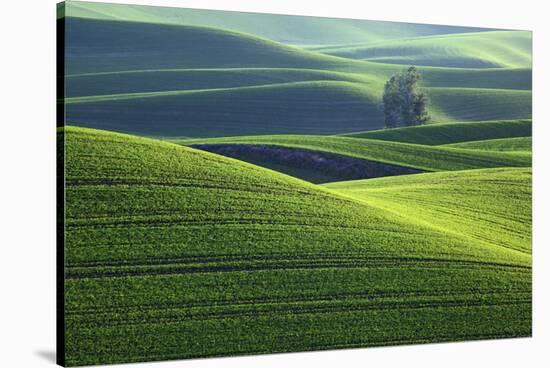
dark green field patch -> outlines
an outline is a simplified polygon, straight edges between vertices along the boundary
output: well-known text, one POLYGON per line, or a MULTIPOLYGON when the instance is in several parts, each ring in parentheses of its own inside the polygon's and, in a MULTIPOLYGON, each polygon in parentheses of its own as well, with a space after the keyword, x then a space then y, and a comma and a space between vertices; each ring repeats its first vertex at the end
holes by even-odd
POLYGON ((358 74, 334 72, 319 70, 284 68, 213 68, 209 69, 175 69, 130 71, 98 73, 92 73, 67 76, 65 80, 66 85, 67 97, 97 96, 129 93, 203 89, 226 88, 308 81, 335 81, 358 82, 368 84, 372 77, 358 74))
POLYGON ((495 121, 464 123, 454 123, 436 124, 412 127, 379 130, 375 131, 353 133, 343 135, 348 137, 365 138, 388 141, 429 145, 440 145, 463 142, 487 140, 492 139, 518 137, 530 137, 532 133, 532 120, 511 120, 509 121, 495 121))
POLYGON ((355 158, 350 156, 334 154, 327 152, 277 146, 261 145, 217 144, 196 145, 192 147, 247 162, 305 180, 314 183, 372 178, 417 173, 422 171, 418 169, 355 158))
POLYGON ((271 85, 207 90, 173 91, 105 96, 96 96, 68 99, 66 109, 68 121, 75 125, 146 135, 208 137, 250 134, 275 134, 281 132, 331 134, 361 130, 367 126, 374 129, 383 127, 382 113, 377 98, 363 84, 334 81, 320 81, 318 82, 300 82, 271 85))
POLYGON ((312 150, 342 155, 360 159, 430 171, 459 170, 498 167, 525 167, 531 165, 531 154, 527 152, 499 152, 468 150, 456 148, 440 147, 384 141, 373 139, 360 139, 343 136, 280 135, 252 136, 177 140, 172 141, 183 145, 213 144, 265 145, 312 150))

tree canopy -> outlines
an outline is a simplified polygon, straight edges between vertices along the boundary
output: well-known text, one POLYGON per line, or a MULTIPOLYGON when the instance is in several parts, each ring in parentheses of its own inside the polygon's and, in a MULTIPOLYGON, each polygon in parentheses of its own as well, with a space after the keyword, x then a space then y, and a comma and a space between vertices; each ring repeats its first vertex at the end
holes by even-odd
POLYGON ((383 100, 384 105, 385 123, 386 127, 391 128, 403 126, 412 126, 425 124, 430 118, 427 111, 428 98, 425 92, 419 91, 418 83, 422 77, 415 67, 411 66, 406 70, 391 77, 385 84, 383 100))

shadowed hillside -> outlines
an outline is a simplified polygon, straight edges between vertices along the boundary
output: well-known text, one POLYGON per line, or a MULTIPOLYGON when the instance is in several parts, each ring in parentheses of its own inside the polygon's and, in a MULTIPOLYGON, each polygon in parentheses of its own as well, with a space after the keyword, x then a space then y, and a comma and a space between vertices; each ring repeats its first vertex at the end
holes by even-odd
POLYGON ((464 142, 503 138, 520 137, 528 137, 532 135, 532 120, 511 120, 509 121, 494 121, 463 123, 451 123, 389 129, 363 132, 357 132, 344 135, 348 137, 365 138, 388 141, 429 145, 439 145, 464 142))
POLYGON ((376 96, 372 95, 369 89, 360 84, 345 82, 326 81, 322 82, 303 82, 251 87, 205 90, 183 91, 87 97, 68 100, 67 111, 68 120, 71 124, 117 131, 160 136, 175 136, 208 137, 248 134, 271 134, 285 132, 304 134, 315 132, 322 134, 331 134, 383 127, 382 113, 376 96))
MULTIPOLYGON (((67 121, 71 124, 150 136, 208 137, 265 134, 338 134, 377 129, 384 127, 381 97, 385 80, 402 69, 401 65, 368 62, 332 56, 286 45, 253 35, 216 28, 177 24, 161 24, 148 21, 138 22, 140 12, 130 21, 68 17, 66 21, 67 33, 66 65, 68 73, 66 84, 67 121)), ((526 42, 523 32, 482 32, 421 38, 431 45, 431 40, 449 40, 453 46, 467 53, 483 49, 480 57, 489 63, 499 59, 506 68, 496 69, 419 68, 423 78, 422 84, 430 98, 429 110, 433 122, 474 121, 504 119, 527 119, 531 117, 531 86, 530 69, 515 59, 528 50, 513 51, 526 42), (494 38, 496 44, 492 50, 481 46, 494 38)), ((434 49, 447 52, 445 47, 435 43, 434 49)), ((456 55, 452 46, 447 55, 456 55)), ((84 5, 83 11, 92 9, 84 5)))
POLYGON ((444 171, 499 167, 526 167, 531 165, 531 152, 502 152, 480 151, 446 147, 442 146, 426 146, 422 145, 392 142, 370 139, 361 139, 345 137, 298 135, 274 135, 269 136, 227 137, 221 138, 174 140, 174 142, 184 145, 222 144, 261 145, 277 146, 325 152, 353 157, 355 158, 430 171, 444 171))
POLYGON ((67 33, 66 40, 66 64, 67 74, 148 69, 229 67, 302 67, 307 68, 316 67, 323 68, 339 63, 342 59, 305 51, 298 48, 287 46, 255 36, 213 28, 177 25, 168 25, 120 21, 110 21, 67 17, 66 22, 67 33))

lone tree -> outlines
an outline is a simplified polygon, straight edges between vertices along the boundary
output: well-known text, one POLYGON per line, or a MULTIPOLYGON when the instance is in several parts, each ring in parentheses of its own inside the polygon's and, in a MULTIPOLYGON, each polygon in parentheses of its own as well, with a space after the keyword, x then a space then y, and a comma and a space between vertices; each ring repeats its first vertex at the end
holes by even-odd
POLYGON ((423 92, 419 91, 417 84, 421 77, 415 66, 411 66, 406 70, 398 74, 391 77, 385 84, 383 100, 384 106, 385 122, 386 128, 393 128, 401 126, 410 126, 421 125, 427 122, 430 118, 427 112, 428 96, 423 92))

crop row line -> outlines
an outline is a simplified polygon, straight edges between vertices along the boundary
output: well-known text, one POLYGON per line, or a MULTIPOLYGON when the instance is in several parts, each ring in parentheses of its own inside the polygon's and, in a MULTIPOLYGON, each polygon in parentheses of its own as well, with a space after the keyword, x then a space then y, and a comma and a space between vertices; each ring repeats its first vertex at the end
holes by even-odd
POLYGON ((434 290, 396 291, 372 291, 349 292, 345 293, 339 292, 322 295, 293 295, 284 296, 244 298, 220 300, 210 300, 202 302, 190 302, 182 304, 172 303, 141 304, 137 305, 105 306, 91 308, 86 308, 75 310, 67 309, 67 315, 79 315, 109 313, 124 313, 135 309, 139 311, 149 310, 202 308, 221 307, 234 307, 254 305, 274 305, 292 303, 298 303, 329 302, 333 301, 353 298, 358 299, 390 299, 410 297, 447 297, 471 295, 496 295, 517 294, 527 294, 530 299, 531 291, 520 288, 502 288, 498 289, 468 289, 458 290, 454 289, 433 291, 434 290))
POLYGON ((307 261, 269 262, 259 262, 246 264, 188 265, 136 266, 140 268, 133 268, 117 266, 109 267, 102 270, 95 269, 89 270, 79 270, 74 267, 70 268, 66 273, 66 279, 121 277, 137 276, 144 275, 148 276, 172 274, 199 273, 228 272, 257 271, 300 269, 337 268, 399 268, 405 266, 443 265, 448 266, 448 265, 464 267, 465 266, 484 266, 488 265, 494 268, 525 270, 529 270, 531 268, 524 266, 484 262, 464 261, 432 260, 427 261, 387 263, 363 261, 341 261, 309 260, 307 261))
POLYGON ((241 192, 260 193, 265 194, 267 193, 272 194, 289 193, 295 195, 309 195, 320 196, 316 193, 312 193, 311 191, 301 190, 286 190, 281 186, 277 187, 265 186, 255 183, 253 187, 248 183, 247 185, 239 186, 234 186, 237 183, 227 182, 228 186, 206 184, 197 182, 196 184, 186 183, 180 183, 164 181, 129 179, 110 179, 106 178, 102 179, 74 179, 68 178, 66 181, 66 187, 87 186, 145 186, 149 187, 154 186, 191 188, 199 188, 228 190, 232 190, 241 192))
POLYGON ((367 305, 354 304, 330 306, 298 306, 281 308, 274 310, 257 310, 208 312, 194 313, 190 311, 182 316, 174 317, 139 317, 132 320, 109 320, 78 322, 79 326, 88 326, 103 327, 114 326, 168 324, 199 320, 228 319, 247 317, 258 317, 280 315, 319 314, 324 314, 345 312, 394 310, 466 307, 489 306, 496 306, 530 304, 531 298, 520 300, 494 301, 489 302, 485 300, 477 301, 470 300, 430 301, 399 301, 393 302, 387 301, 383 303, 367 305))
MULTIPOLYGON (((314 314, 330 314, 393 310, 411 310, 443 308, 466 308, 504 306, 514 306, 531 304, 531 300, 501 301, 445 301, 421 302, 409 303, 405 302, 389 303, 382 305, 361 306, 359 305, 294 308, 290 308, 278 310, 262 311, 238 311, 211 313, 206 313, 202 315, 189 315, 185 317, 173 318, 162 318, 140 319, 133 321, 120 321, 113 323, 107 322, 91 323, 90 326, 97 327, 138 326, 165 324, 176 324, 194 321, 219 320, 246 318, 301 315, 314 314)), ((79 327, 87 324, 78 323, 79 327)))
POLYGON ((342 254, 329 254, 309 253, 307 254, 270 255, 258 256, 239 255, 231 256, 231 255, 216 257, 190 257, 136 260, 134 261, 129 260, 111 261, 77 262, 73 263, 69 261, 66 265, 66 268, 83 268, 110 267, 139 266, 186 265, 193 265, 202 266, 210 264, 238 263, 283 262, 282 264, 296 262, 337 262, 341 261, 346 262, 361 262, 377 264, 422 264, 424 263, 478 265, 484 267, 505 267, 518 268, 531 271, 530 267, 507 263, 460 259, 431 258, 411 257, 394 257, 390 256, 382 257, 371 256, 367 254, 354 253, 342 254))

